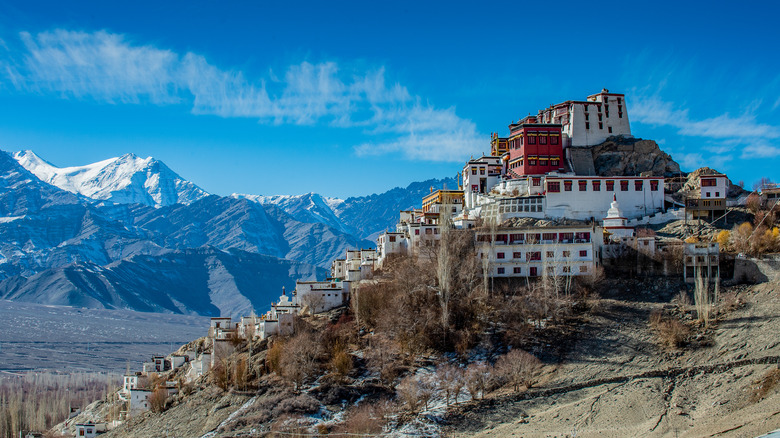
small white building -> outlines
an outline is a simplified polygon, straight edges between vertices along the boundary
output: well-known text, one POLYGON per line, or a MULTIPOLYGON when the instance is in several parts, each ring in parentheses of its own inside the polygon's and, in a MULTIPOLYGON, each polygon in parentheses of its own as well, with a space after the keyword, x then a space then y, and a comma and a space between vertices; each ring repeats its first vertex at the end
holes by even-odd
POLYGON ((214 339, 228 339, 236 334, 238 324, 233 324, 231 317, 213 317, 211 319, 208 337, 214 339))
POLYGON ((699 175, 700 191, 700 199, 726 199, 729 185, 727 176, 722 174, 712 174, 710 175, 699 175))
MULTIPOLYGON (((343 281, 336 279, 330 279, 323 281, 296 281, 296 297, 301 307, 308 307, 312 313, 320 313, 344 305, 348 302, 350 290, 351 281, 343 281)), ((359 273, 360 265, 357 265, 359 273)))
MULTIPOLYGON (((466 193, 471 192, 485 194, 489 192, 498 182, 502 172, 501 158, 497 156, 484 156, 477 159, 472 159, 467 162, 463 169, 461 177, 461 184, 462 190, 466 193)), ((472 208, 472 205, 468 205, 468 199, 466 208, 472 208)))
POLYGON ((99 434, 103 433, 107 431, 107 427, 106 423, 93 423, 90 422, 86 423, 79 423, 75 425, 76 431, 76 437, 94 438, 99 434))
POLYGON ((144 389, 132 389, 130 392, 128 405, 128 416, 132 416, 145 411, 149 410, 149 402, 148 400, 152 393, 152 391, 144 389))

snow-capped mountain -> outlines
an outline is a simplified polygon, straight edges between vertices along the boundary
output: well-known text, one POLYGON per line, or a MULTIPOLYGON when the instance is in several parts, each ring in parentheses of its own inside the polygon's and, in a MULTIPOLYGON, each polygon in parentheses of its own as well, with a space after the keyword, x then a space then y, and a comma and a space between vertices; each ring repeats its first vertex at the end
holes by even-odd
POLYGON ((28 150, 14 153, 13 157, 26 169, 43 181, 66 191, 97 200, 103 200, 118 203, 134 203, 158 207, 176 204, 189 204, 209 194, 191 182, 183 179, 163 163, 150 157, 144 159, 132 154, 125 155, 82 166, 59 168, 38 157, 34 152, 28 150))
POLYGON ((331 226, 343 232, 351 234, 357 234, 355 230, 348 226, 335 214, 334 209, 341 205, 344 201, 337 198, 327 198, 315 193, 309 193, 301 195, 280 195, 270 196, 239 194, 232 194, 231 197, 238 199, 246 199, 262 205, 275 205, 297 220, 302 222, 311 223, 323 223, 331 226))
POLYGON ((343 255, 348 248, 371 248, 374 242, 368 236, 395 225, 399 210, 420 206, 421 196, 454 180, 431 180, 373 195, 342 200, 311 193, 295 196, 267 196, 235 195, 228 197, 208 195, 158 161, 128 155, 87 166, 59 169, 30 152, 11 154, 0 150, 0 299, 91 307, 124 308, 149 311, 237 315, 255 308, 262 311, 278 294, 281 286, 291 288, 298 279, 324 278, 332 260, 343 255))

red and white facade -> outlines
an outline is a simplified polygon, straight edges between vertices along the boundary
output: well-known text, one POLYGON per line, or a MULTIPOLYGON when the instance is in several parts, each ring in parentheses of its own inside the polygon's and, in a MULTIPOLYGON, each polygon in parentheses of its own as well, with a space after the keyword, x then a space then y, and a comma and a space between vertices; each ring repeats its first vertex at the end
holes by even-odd
POLYGON ((506 175, 509 179, 529 175, 540 175, 550 172, 564 171, 563 152, 563 143, 560 124, 547 124, 537 123, 537 117, 529 116, 517 123, 509 126, 510 131, 507 170, 506 175))
POLYGON ((582 101, 571 100, 560 103, 540 111, 537 116, 540 123, 546 123, 561 124, 564 137, 564 146, 593 146, 604 142, 608 137, 620 135, 630 137, 631 132, 626 102, 624 94, 610 93, 606 88, 599 93, 588 96, 586 100, 582 101))
POLYGON ((586 224, 560 226, 499 228, 494 235, 496 240, 491 244, 491 234, 484 232, 477 234, 478 258, 490 257, 490 277, 526 277, 591 275, 598 264, 598 255, 603 236, 601 228, 586 224))

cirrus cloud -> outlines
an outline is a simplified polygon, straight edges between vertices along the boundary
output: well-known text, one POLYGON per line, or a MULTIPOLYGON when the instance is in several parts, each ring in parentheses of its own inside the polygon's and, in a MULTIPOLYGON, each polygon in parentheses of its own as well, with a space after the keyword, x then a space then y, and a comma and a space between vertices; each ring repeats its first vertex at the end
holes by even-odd
POLYGON ((192 114, 225 117, 257 118, 261 123, 304 125, 322 124, 336 128, 359 128, 364 130, 367 140, 354 148, 358 155, 394 153, 413 159, 440 161, 459 161, 478 150, 484 138, 470 120, 460 118, 453 108, 436 108, 398 83, 388 84, 384 68, 358 70, 342 67, 337 62, 303 63, 289 66, 281 77, 248 78, 243 72, 220 68, 212 64, 202 55, 190 52, 182 54, 146 44, 137 44, 126 36, 105 31, 85 32, 58 29, 33 35, 24 31, 20 35, 21 46, 17 52, 8 48, 6 59, 0 59, 7 84, 19 91, 55 95, 61 98, 86 99, 112 104, 188 105, 192 114))

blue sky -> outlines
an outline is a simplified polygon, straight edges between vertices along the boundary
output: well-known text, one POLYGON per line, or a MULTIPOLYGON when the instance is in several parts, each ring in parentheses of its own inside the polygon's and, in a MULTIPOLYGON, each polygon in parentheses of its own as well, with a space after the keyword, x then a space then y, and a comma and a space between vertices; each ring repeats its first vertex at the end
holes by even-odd
POLYGON ((583 98, 605 87, 625 94, 634 136, 655 140, 687 171, 709 165, 750 186, 762 176, 780 180, 780 78, 778 6, 769 2, 744 7, 733 2, 490 2, 283 2, 37 2, 5 0, 0 5, 0 150, 30 149, 57 166, 80 165, 127 153, 155 157, 211 193, 296 194, 312 191, 338 197, 365 195, 433 177, 454 176, 468 157, 489 151, 489 133, 507 134, 507 124, 558 101, 583 98))

